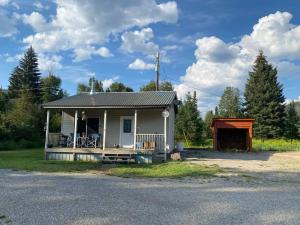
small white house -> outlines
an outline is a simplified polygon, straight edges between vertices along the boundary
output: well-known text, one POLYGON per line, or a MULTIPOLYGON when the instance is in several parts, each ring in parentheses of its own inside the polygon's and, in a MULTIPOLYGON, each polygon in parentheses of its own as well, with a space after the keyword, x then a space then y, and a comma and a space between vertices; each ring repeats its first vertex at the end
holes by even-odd
MULTIPOLYGON (((175 121, 175 113, 180 102, 177 99, 175 92, 158 91, 156 92, 112 92, 90 93, 83 93, 44 104, 43 108, 47 109, 47 121, 46 130, 45 153, 46 159, 71 160, 85 160, 89 161, 102 160, 108 160, 113 161, 126 160, 131 161, 136 160, 138 156, 150 156, 150 162, 153 155, 161 155, 164 157, 174 149, 175 121), (50 111, 62 112, 61 129, 61 133, 49 133, 50 111)), ((146 159, 142 157, 138 157, 140 159, 146 159)))

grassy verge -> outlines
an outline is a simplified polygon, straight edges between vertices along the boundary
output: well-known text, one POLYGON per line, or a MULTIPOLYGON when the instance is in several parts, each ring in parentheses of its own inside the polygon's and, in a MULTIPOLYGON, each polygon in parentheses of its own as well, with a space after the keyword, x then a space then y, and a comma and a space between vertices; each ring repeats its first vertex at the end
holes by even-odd
POLYGON ((4 151, 0 151, 0 168, 22 170, 31 171, 54 172, 63 172, 82 171, 95 169, 99 168, 99 163, 82 162, 78 162, 56 161, 44 161, 44 154, 43 149, 29 149, 27 150, 4 151))
POLYGON ((253 150, 258 151, 300 151, 300 140, 293 140, 292 142, 288 140, 282 139, 268 139, 263 141, 258 139, 253 139, 252 143, 253 149, 253 150))
POLYGON ((194 165, 187 162, 170 162, 158 164, 138 165, 114 165, 104 166, 100 163, 86 162, 48 161, 43 160, 44 156, 43 149, 31 149, 27 150, 5 151, 0 151, 0 169, 10 169, 31 171, 52 172, 65 172, 88 171, 88 170, 99 171, 109 175, 124 177, 167 178, 179 178, 189 176, 213 176, 222 171, 217 166, 211 167, 200 165, 194 165))
POLYGON ((138 165, 120 165, 116 167, 109 170, 108 173, 112 175, 124 177, 141 177, 148 178, 146 177, 153 178, 178 178, 187 177, 204 176, 206 177, 213 176, 222 171, 216 166, 212 167, 201 165, 194 165, 187 162, 169 162, 165 163, 158 164, 138 165))

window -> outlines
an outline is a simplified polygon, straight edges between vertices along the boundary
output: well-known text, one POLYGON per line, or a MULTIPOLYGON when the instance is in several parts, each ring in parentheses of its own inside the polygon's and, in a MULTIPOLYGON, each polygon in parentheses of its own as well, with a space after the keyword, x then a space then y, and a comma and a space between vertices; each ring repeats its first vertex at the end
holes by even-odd
POLYGON ((131 133, 131 129, 132 121, 131 119, 124 119, 123 122, 123 133, 131 133))

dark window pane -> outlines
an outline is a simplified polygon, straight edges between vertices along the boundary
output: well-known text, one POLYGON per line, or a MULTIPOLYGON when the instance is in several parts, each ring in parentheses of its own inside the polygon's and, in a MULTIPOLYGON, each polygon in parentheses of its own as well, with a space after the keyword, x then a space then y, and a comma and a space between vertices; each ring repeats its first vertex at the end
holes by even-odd
POLYGON ((124 119, 123 122, 123 132, 126 133, 131 133, 131 128, 132 120, 130 119, 124 119))

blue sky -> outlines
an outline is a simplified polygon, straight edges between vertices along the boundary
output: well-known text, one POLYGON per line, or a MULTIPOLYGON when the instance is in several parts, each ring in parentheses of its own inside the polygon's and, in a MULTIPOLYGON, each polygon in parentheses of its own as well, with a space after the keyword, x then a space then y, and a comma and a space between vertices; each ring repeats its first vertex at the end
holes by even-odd
POLYGON ((184 96, 186 92, 196 90, 199 98, 199 108, 204 113, 216 105, 225 86, 237 86, 242 92, 250 69, 259 49, 263 50, 272 64, 278 68, 280 82, 284 84, 284 93, 287 99, 299 99, 300 69, 300 1, 288 0, 283 1, 275 0, 220 0, 204 1, 200 0, 170 1, 138 0, 124 1, 120 0, 112 1, 81 1, 77 0, 37 1, 0 0, 0 86, 7 88, 9 75, 28 46, 32 45, 39 55, 40 68, 44 76, 50 70, 61 77, 63 88, 75 95, 77 82, 86 82, 91 75, 102 80, 106 86, 115 81, 123 82, 137 90, 149 81, 155 79, 154 64, 154 54, 159 48, 161 55, 161 80, 169 80, 173 82, 180 97, 184 96))

